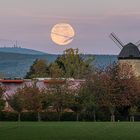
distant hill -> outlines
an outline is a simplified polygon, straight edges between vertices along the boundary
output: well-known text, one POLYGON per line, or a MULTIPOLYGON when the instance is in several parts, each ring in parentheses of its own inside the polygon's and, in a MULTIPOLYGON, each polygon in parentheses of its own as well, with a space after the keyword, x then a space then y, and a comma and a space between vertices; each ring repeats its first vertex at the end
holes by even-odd
POLYGON ((27 54, 38 55, 42 55, 46 53, 39 51, 25 48, 15 47, 0 47, 0 52, 14 53, 23 54, 27 54))
POLYGON ((24 54, 12 53, 0 52, 0 75, 4 76, 5 77, 24 77, 29 70, 30 67, 36 59, 43 59, 47 61, 47 62, 51 62, 55 60, 58 56, 56 55, 47 54, 41 55, 36 55, 24 54))
POLYGON ((106 67, 108 65, 114 63, 112 62, 117 62, 118 58, 118 56, 116 55, 94 55, 95 57, 94 65, 97 67, 106 67))
MULTIPOLYGON (((58 56, 59 55, 47 54, 29 54, 30 52, 26 54, 6 52, 0 52, 0 75, 1 75, 5 77, 24 77, 29 70, 30 66, 32 65, 36 58, 37 59, 43 59, 50 63, 51 62, 53 62, 58 56)), ((102 67, 106 66, 111 63, 118 60, 116 55, 93 55, 95 56, 95 60, 93 65, 97 66, 98 67, 102 67)), ((90 55, 86 55, 87 58, 90 55)))

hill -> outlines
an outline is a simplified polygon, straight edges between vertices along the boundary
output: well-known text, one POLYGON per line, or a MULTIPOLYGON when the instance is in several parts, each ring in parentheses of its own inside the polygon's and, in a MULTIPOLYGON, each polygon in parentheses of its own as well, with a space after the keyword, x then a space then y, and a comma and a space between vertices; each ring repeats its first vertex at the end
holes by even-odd
POLYGON ((5 77, 24 77, 29 69, 31 65, 32 65, 36 58, 37 59, 43 59, 49 62, 50 62, 54 61, 57 57, 57 55, 46 54, 42 55, 36 55, 24 54, 12 53, 0 52, 0 75, 4 76, 5 77))
POLYGON ((27 54, 38 55, 42 55, 46 53, 39 51, 25 48, 17 47, 0 47, 0 52, 14 53, 23 54, 27 54))
MULTIPOLYGON (((50 63, 51 62, 53 62, 58 56, 59 55, 49 54, 41 54, 43 55, 35 54, 37 55, 31 54, 25 54, 4 52, 0 52, 0 75, 4 76, 5 77, 24 77, 29 70, 30 66, 32 65, 36 58, 37 59, 43 59, 50 63)), ((112 62, 117 60, 117 56, 113 55, 94 55, 95 57, 94 65, 96 65, 98 67, 103 67, 107 65, 112 62)), ((85 56, 88 57, 88 55, 85 56)))

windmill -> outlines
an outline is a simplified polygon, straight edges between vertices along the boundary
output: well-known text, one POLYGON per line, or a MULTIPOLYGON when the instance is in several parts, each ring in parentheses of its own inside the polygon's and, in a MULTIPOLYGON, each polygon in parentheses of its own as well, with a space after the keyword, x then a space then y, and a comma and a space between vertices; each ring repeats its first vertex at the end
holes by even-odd
POLYGON ((111 33, 109 37, 110 37, 121 50, 121 51, 118 56, 118 59, 120 63, 128 63, 134 67, 135 72, 137 76, 140 76, 140 49, 139 51, 140 44, 140 40, 137 42, 135 44, 130 42, 131 43, 125 44, 114 34, 116 33, 111 33))

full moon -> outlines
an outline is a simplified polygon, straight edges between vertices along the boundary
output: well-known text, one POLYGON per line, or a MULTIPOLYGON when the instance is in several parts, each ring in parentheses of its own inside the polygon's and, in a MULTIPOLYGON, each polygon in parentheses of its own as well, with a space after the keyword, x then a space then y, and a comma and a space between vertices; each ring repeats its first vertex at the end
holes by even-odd
POLYGON ((52 28, 51 33, 51 37, 52 41, 58 45, 67 45, 71 43, 72 42, 75 35, 75 32, 73 28, 70 24, 64 23, 60 23, 58 24, 57 24, 52 28))

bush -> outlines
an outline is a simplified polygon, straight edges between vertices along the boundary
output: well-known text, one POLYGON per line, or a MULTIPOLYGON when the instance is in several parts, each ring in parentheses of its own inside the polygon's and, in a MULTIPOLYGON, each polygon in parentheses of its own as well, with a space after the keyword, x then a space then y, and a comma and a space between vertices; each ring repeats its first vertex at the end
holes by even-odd
POLYGON ((25 112, 21 113, 21 121, 37 121, 37 113, 33 112, 25 112))
POLYGON ((58 114, 55 112, 42 112, 41 115, 41 120, 44 121, 57 121, 58 119, 58 114))
POLYGON ((61 121, 75 121, 76 119, 76 114, 73 112, 64 112, 63 114, 62 112, 61 121))
POLYGON ((18 114, 15 112, 0 112, 0 121, 17 121, 18 114))
MULTIPOLYGON (((0 121, 17 121, 18 119, 18 114, 15 112, 0 112, 0 121)), ((44 121, 58 121, 58 116, 57 112, 42 112, 41 114, 40 112, 41 118, 41 120, 44 121)), ((106 112, 104 108, 104 111, 98 110, 96 113, 96 121, 110 121, 110 114, 106 109, 106 112)), ((37 113, 35 112, 25 112, 21 113, 21 121, 37 121, 37 113)), ((63 113, 62 113, 61 117, 61 121, 76 121, 76 113, 72 112, 65 112, 63 113)), ((79 114, 79 121, 93 121, 93 116, 88 116, 91 115, 86 113, 82 112, 84 113, 79 114)), ((116 121, 129 121, 129 117, 131 116, 122 116, 121 114, 117 113, 116 114, 116 121)), ((140 114, 136 114, 135 117, 135 121, 140 121, 140 114)))

